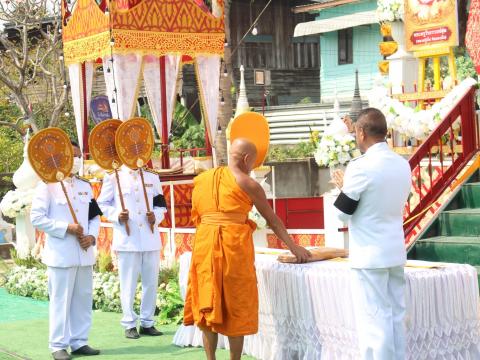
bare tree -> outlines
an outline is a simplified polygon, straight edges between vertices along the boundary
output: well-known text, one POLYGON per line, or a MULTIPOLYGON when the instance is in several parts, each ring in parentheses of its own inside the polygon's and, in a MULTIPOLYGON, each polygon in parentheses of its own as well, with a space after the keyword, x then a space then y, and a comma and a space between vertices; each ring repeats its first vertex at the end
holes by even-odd
POLYGON ((8 126, 23 134, 26 127, 30 126, 35 132, 44 127, 57 126, 60 120, 68 100, 68 88, 65 65, 63 60, 61 26, 61 8, 60 1, 48 0, 0 0, 0 19, 4 24, 5 28, 0 37, 0 87, 4 89, 10 98, 18 107, 22 115, 16 122, 0 121, 0 126, 8 126), (48 117, 46 123, 41 123, 38 118, 39 111, 48 117))

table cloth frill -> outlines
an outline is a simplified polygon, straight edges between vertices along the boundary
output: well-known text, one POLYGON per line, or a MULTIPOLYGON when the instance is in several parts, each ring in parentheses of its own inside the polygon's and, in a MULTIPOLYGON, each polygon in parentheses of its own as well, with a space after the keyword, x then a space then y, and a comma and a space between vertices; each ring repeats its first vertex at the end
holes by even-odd
MULTIPOLYGON (((259 297, 259 333, 245 338, 244 353, 260 359, 273 360, 288 360, 292 359, 307 360, 325 359, 332 360, 347 360, 359 358, 358 338, 355 323, 351 290, 349 266, 347 262, 327 261, 301 265, 282 264, 277 262, 275 256, 256 254, 256 263, 259 297)), ((406 267, 407 339, 407 360, 469 360, 480 359, 480 330, 477 274, 474 267, 467 265, 450 264, 438 269, 406 267)), ((186 327, 181 325, 172 342, 179 346, 203 346, 201 331, 195 326, 186 327)), ((180 286, 183 298, 186 291, 191 253, 184 253, 180 259, 180 286)), ((219 335, 219 348, 228 348, 228 340, 219 335)))

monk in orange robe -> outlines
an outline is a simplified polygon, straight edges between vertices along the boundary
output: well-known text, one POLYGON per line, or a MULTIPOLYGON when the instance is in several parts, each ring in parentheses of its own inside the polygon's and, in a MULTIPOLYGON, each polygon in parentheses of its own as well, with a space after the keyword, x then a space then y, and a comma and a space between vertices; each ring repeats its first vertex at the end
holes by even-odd
POLYGON ((242 353, 244 336, 258 332, 258 298, 256 274, 254 264, 255 255, 252 234, 257 225, 247 218, 253 204, 265 218, 274 232, 289 248, 299 262, 305 262, 310 255, 308 251, 291 240, 282 222, 274 213, 268 203, 263 188, 249 175, 256 161, 256 147, 246 139, 237 139, 232 144, 230 152, 229 166, 210 170, 196 177, 192 198, 192 217, 196 225, 196 233, 191 263, 184 313, 184 325, 196 325, 202 329, 205 351, 209 360, 215 359, 215 352, 219 333, 229 337, 231 359, 240 359, 242 353))

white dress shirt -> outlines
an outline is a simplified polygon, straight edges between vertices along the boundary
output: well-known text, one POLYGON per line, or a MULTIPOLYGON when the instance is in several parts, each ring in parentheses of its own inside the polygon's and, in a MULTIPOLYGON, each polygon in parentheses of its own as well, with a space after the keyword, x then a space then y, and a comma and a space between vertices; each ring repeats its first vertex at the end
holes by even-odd
POLYGON ((102 212, 113 225, 113 239, 112 250, 117 251, 127 251, 131 252, 142 251, 155 251, 161 249, 160 234, 159 236, 158 225, 163 221, 166 207, 154 205, 154 198, 160 194, 163 198, 163 193, 160 180, 158 175, 148 171, 143 171, 146 190, 150 208, 155 213, 156 221, 154 228, 154 233, 152 234, 146 215, 147 210, 145 202, 141 178, 138 170, 132 170, 123 165, 118 171, 125 207, 129 212, 129 220, 130 236, 127 235, 125 225, 120 223, 118 217, 122 210, 116 179, 114 173, 106 175, 104 178, 100 196, 97 200, 102 212))
MULTIPOLYGON (((93 246, 89 247, 86 252, 82 249, 76 236, 67 233, 68 225, 74 223, 73 219, 60 183, 48 183, 41 182, 37 185, 34 197, 32 201, 31 216, 32 225, 46 234, 46 240, 42 255, 42 260, 47 266, 64 268, 78 266, 90 266, 95 264, 95 258, 93 246)), ((99 233, 100 219, 98 215, 89 220, 89 213, 90 203, 93 198, 91 186, 87 181, 74 177, 63 180, 79 224, 83 227, 84 235, 91 235, 96 239, 99 233)))
POLYGON ((350 162, 345 172, 342 191, 335 203, 338 218, 344 222, 348 222, 350 262, 353 268, 373 269, 400 266, 406 263, 406 253, 404 241, 403 214, 405 206, 411 187, 411 170, 407 161, 392 151, 384 141, 371 146, 364 155, 350 162))

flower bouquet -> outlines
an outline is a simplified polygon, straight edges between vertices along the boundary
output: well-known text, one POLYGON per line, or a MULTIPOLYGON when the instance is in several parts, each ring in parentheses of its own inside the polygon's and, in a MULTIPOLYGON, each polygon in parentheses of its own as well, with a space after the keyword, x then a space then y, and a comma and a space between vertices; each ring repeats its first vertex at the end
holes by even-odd
MULTIPOLYGON (((424 140, 449 113, 462 97, 469 91, 471 87, 477 84, 476 80, 471 78, 467 78, 449 92, 443 99, 436 103, 429 109, 423 110, 418 107, 414 108, 402 103, 397 99, 390 97, 389 90, 379 79, 369 97, 369 106, 377 108, 385 115, 388 129, 393 130, 405 137, 411 139, 424 140)), ((458 121, 453 124, 453 130, 458 130, 459 126, 458 121)))
POLYGON ((378 22, 383 22, 387 21, 391 22, 396 21, 402 21, 404 16, 404 0, 377 0, 377 7, 376 14, 378 22))
POLYGON ((354 137, 348 134, 336 134, 332 135, 326 134, 321 138, 314 155, 316 161, 319 166, 331 168, 340 165, 345 166, 350 160, 359 155, 354 137))
POLYGON ((17 189, 7 192, 0 203, 0 210, 4 216, 11 218, 16 218, 17 216, 27 214, 30 210, 31 205, 34 193, 34 189, 23 191, 17 189))

